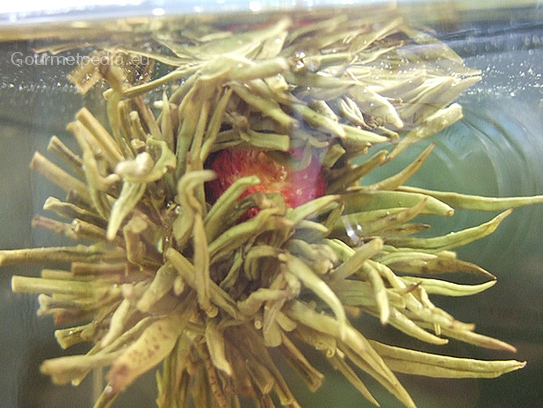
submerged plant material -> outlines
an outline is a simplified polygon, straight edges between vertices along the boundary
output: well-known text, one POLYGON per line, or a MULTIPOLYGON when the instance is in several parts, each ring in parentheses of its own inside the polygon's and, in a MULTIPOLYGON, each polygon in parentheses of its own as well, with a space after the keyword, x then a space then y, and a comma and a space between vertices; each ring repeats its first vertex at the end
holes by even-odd
POLYGON ((420 168, 432 147, 397 175, 368 186, 359 181, 414 143, 436 133, 463 117, 460 105, 452 103, 460 93, 481 78, 450 49, 425 33, 414 29, 392 11, 354 20, 347 15, 244 25, 236 33, 218 25, 187 22, 181 31, 155 35, 155 47, 116 47, 114 52, 127 58, 107 60, 112 49, 97 50, 103 63, 82 65, 70 76, 83 94, 103 79, 110 87, 104 94, 108 123, 102 123, 84 107, 67 128, 77 141, 81 152, 73 152, 54 136, 49 149, 64 162, 61 168, 37 152, 30 166, 68 192, 64 201, 50 197, 43 206, 68 222, 37 215, 33 224, 76 240, 75 246, 0 251, 0 265, 35 263, 66 263, 67 270, 44 269, 40 278, 13 276, 13 291, 39 294, 39 315, 52 315, 60 327, 54 334, 63 349, 82 342, 93 345, 87 354, 46 360, 40 369, 57 384, 78 384, 95 368, 109 366, 107 384, 95 407, 106 407, 139 376, 157 366, 158 407, 188 407, 191 399, 196 407, 237 407, 245 397, 262 407, 298 405, 269 351, 284 358, 313 392, 320 387, 324 377, 304 355, 302 344, 318 349, 370 402, 379 405, 362 381, 367 373, 410 408, 416 405, 393 372, 436 377, 494 377, 524 367, 524 361, 483 361, 432 354, 371 341, 353 326, 351 315, 366 313, 423 342, 441 346, 453 339, 492 349, 515 351, 513 346, 475 332, 473 324, 460 322, 432 303, 429 295, 466 296, 488 289, 495 283, 493 275, 478 266, 458 259, 451 250, 492 233, 515 206, 543 202, 543 196, 518 198, 488 198, 410 188, 404 183, 420 168), (456 208, 503 211, 486 223, 443 236, 424 238, 411 236, 429 227, 412 221, 421 213, 450 217, 456 208), (480 275, 484 283, 463 285, 434 277, 447 271, 480 275), (170 66, 168 74, 152 75, 152 68, 170 66), (137 65, 133 56, 147 57, 149 65, 137 65))

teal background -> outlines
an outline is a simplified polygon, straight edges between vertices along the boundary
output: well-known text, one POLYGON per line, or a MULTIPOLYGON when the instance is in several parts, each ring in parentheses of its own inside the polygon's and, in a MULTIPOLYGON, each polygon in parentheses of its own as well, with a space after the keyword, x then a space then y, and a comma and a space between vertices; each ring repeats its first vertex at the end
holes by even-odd
MULTIPOLYGON (((467 65, 481 69, 484 80, 461 97, 465 118, 445 131, 412 148, 362 181, 366 184, 388 177, 407 165, 430 142, 437 143, 433 154, 408 184, 428 188, 494 196, 543 194, 543 28, 540 8, 518 11, 504 11, 487 20, 483 13, 477 15, 481 20, 471 21, 469 14, 431 23, 438 35, 466 58, 467 65)), ((462 321, 476 322, 479 332, 507 340, 519 349, 515 355, 482 350, 455 342, 444 348, 427 348, 431 351, 489 359, 512 358, 529 361, 526 369, 492 380, 441 380, 399 376, 420 407, 538 407, 543 399, 543 211, 542 205, 515 210, 493 235, 459 250, 459 257, 479 264, 498 276, 498 284, 485 293, 464 299, 432 299, 462 321)), ((33 42, 0 43, 0 249, 61 244, 59 238, 30 229, 30 221, 49 194, 63 195, 41 177, 31 174, 27 166, 35 150, 44 151, 51 134, 65 136, 64 128, 84 101, 65 80, 70 67, 14 67, 9 60, 14 50, 31 54, 33 42)), ((39 374, 39 362, 62 354, 52 335, 54 328, 50 319, 36 319, 37 300, 32 296, 11 294, 10 285, 11 274, 38 275, 39 267, 2 267, 0 274, 0 403, 2 407, 34 408, 92 406, 91 378, 78 388, 52 386, 47 378, 39 374)), ((327 375, 323 389, 313 395, 284 367, 302 406, 313 408, 370 406, 350 385, 328 368, 325 358, 308 349, 308 354, 327 375)), ((492 218, 492 213, 458 211, 452 219, 430 219, 435 235, 471 226, 492 218)), ((150 374, 122 397, 115 406, 154 406, 155 388, 150 374)), ((356 324, 369 338, 384 338, 410 346, 422 347, 389 328, 383 328, 372 318, 362 317, 356 324)), ((377 383, 363 377, 384 408, 400 406, 377 383)), ((94 103, 92 94, 87 102, 94 103)))

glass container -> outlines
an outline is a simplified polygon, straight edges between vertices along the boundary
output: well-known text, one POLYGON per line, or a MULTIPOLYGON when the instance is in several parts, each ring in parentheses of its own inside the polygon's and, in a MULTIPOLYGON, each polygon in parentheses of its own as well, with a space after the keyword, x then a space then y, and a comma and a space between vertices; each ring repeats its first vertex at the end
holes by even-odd
POLYGON ((0 5, 0 399, 4 407, 108 406, 104 401, 111 397, 113 407, 168 405, 168 395, 180 402, 183 385, 195 396, 186 400, 212 406, 354 407, 374 406, 363 389, 362 382, 382 407, 536 407, 543 398, 543 8, 539 1, 68 1, 0 5), (242 176, 260 176, 229 208, 209 222, 215 204, 225 205, 223 196, 231 184, 242 176), (464 359, 454 362, 432 360, 429 366, 446 366, 452 379, 427 366, 422 355, 398 357, 378 344, 464 359), (479 368, 472 360, 509 361, 504 374, 496 378, 469 378, 486 369, 491 377, 501 368, 479 368), (109 353, 100 352, 132 328, 137 333, 109 353), (346 260, 366 250, 372 252, 356 269, 346 260), (371 359, 383 357, 391 372, 375 369, 371 359), (455 210, 425 210, 432 199, 455 210), (273 231, 238 235, 236 227, 253 225, 255 231, 273 231), (175 383, 172 366, 190 361, 175 383), (84 325, 87 337, 64 349, 84 325), (379 197, 385 204, 360 204, 361 197, 379 197), (371 222, 356 213, 384 210, 371 222), (478 333, 504 342, 487 342, 464 333, 478 333), (320 204, 312 211, 296 211, 316 199, 320 204), (82 361, 58 358, 96 353, 82 361), (285 229, 270 226, 267 210, 285 229), (75 363, 75 373, 52 362, 75 363), (189 352, 167 335, 183 337, 189 352), (250 251, 259 245, 272 252, 256 255, 250 251), (161 293, 143 305, 143 293, 161 293), (156 372, 161 372, 162 392, 157 391, 156 372), (69 384, 89 372, 77 387, 69 384), (101 390, 120 391, 116 399, 101 390), (457 192, 460 195, 444 196, 434 192, 457 192), (228 231, 223 243, 212 242, 228 231), (200 171, 194 182, 186 174, 200 171), (405 262, 391 260, 396 252, 405 262), (464 286, 444 286, 443 280, 464 286))

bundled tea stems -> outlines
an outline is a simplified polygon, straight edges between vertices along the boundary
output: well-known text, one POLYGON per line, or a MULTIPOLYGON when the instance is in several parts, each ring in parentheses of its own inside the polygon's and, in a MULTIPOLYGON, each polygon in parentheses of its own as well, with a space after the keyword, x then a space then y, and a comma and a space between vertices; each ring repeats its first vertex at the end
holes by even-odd
POLYGON ((37 215, 34 224, 76 240, 76 246, 0 251, 0 265, 32 263, 66 263, 67 270, 44 269, 40 278, 13 276, 13 291, 39 294, 39 315, 52 315, 60 327, 54 334, 63 349, 84 341, 93 345, 87 354, 46 360, 40 369, 59 384, 78 384, 93 369, 110 365, 105 388, 95 407, 106 407, 141 374, 163 362, 157 374, 159 407, 213 407, 239 407, 241 397, 252 399, 257 406, 299 406, 268 351, 274 347, 314 392, 324 380, 298 346, 303 343, 317 349, 369 400, 379 405, 362 381, 366 372, 408 407, 416 406, 393 372, 439 377, 494 377, 525 366, 519 361, 477 361, 394 347, 369 340, 352 325, 347 312, 366 313, 421 341, 439 346, 455 339, 488 348, 515 351, 512 345, 474 332, 474 324, 460 322, 432 303, 429 295, 467 296, 492 287, 495 277, 478 266, 458 259, 451 250, 490 234, 511 211, 511 207, 543 202, 543 197, 487 198, 409 188, 403 185, 431 153, 432 146, 399 174, 372 185, 361 186, 360 179, 416 142, 447 127, 462 117, 461 106, 451 103, 457 95, 480 79, 449 47, 410 27, 402 18, 388 12, 356 20, 344 15, 310 21, 283 19, 259 26, 248 24, 235 34, 222 26, 186 23, 180 31, 156 35, 154 50, 131 47, 97 50, 101 63, 81 65, 70 77, 83 93, 103 79, 111 86, 104 94, 109 123, 102 123, 85 107, 67 127, 77 141, 81 153, 73 152, 54 137, 49 148, 64 162, 64 170, 37 152, 30 166, 68 192, 65 201, 49 197, 43 208, 68 222, 37 215), (209 170, 215 157, 223 151, 258 152, 286 172, 301 171, 318 161, 327 192, 291 209, 283 194, 269 190, 255 174, 240 175, 211 201, 208 187, 222 172, 209 170), (450 217, 456 208, 503 211, 485 224, 430 239, 410 236, 429 226, 411 221, 422 213, 450 217), (483 283, 465 286, 434 277, 447 271, 481 275, 483 283), (135 72, 151 72, 154 65, 172 67, 168 74, 141 82, 135 72), (146 58, 150 65, 136 64, 134 56, 146 58))

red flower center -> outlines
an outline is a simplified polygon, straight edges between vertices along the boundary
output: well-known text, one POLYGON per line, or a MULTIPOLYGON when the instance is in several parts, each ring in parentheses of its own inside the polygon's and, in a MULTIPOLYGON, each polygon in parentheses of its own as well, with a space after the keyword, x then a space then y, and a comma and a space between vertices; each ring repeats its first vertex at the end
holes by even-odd
MULTIPOLYGON (((230 185, 240 178, 252 175, 258 176, 261 183, 246 190, 242 196, 243 197, 256 192, 271 193, 279 193, 283 195, 287 206, 294 208, 313 199, 324 195, 327 185, 326 180, 322 174, 322 168, 320 162, 313 156, 309 165, 300 170, 291 169, 268 156, 263 150, 230 150, 226 149, 217 153, 212 159, 209 167, 217 173, 218 178, 208 183, 208 200, 213 204, 230 185)), ((293 159, 300 158, 301 150, 297 149, 290 152, 293 159)))

